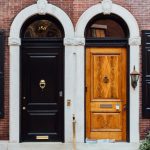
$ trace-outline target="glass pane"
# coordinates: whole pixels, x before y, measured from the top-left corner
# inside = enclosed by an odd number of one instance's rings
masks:
[[[48,37],[58,38],[62,37],[60,29],[52,22],[48,20],[37,20],[39,21],[35,21],[28,26],[24,33],[24,38],[50,38]]]
[[[98,19],[100,20],[96,20],[94,23],[93,22],[90,26],[87,31],[87,33],[86,37],[100,38],[109,37],[114,38],[112,37],[119,38],[125,38],[125,34],[120,24],[119,25],[116,21],[109,19]]]

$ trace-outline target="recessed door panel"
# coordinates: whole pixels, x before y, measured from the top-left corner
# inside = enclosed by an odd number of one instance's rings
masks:
[[[126,49],[124,48],[86,48],[86,85],[87,89],[86,96],[86,137],[90,139],[114,139],[118,141],[126,141]]]
[[[63,49],[59,48],[42,47],[38,47],[34,48],[26,47],[22,48],[21,67],[22,71],[21,80],[21,119],[21,141],[63,141],[64,127],[64,113],[63,84]],[[61,96],[60,94],[61,91]]]
[[[58,85],[59,85],[58,77],[58,73],[59,61],[58,54],[53,55],[51,54],[39,54],[29,53],[27,57],[29,59],[27,60],[29,63],[29,68],[28,75],[30,80],[28,85],[30,90],[28,94],[30,95],[31,101],[29,102],[34,103],[38,102],[45,103],[51,103],[56,102],[57,97],[58,95],[59,89]]]

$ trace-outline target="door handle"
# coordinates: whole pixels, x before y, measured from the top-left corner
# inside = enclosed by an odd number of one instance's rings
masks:
[[[26,107],[24,106],[21,108],[24,110],[26,110]]]

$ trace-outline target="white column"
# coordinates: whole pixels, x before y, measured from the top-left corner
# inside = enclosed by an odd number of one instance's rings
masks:
[[[76,122],[77,120],[76,127],[76,138],[77,142],[84,142],[85,128],[85,103],[84,92],[85,94],[84,87],[85,82],[84,84],[85,79],[84,81],[85,72],[84,61],[85,63],[84,54],[84,46],[77,46],[76,48],[77,62],[76,68],[77,66],[76,75],[76,86],[75,84],[76,90],[76,94],[74,104],[75,109],[76,107],[76,114],[75,112],[76,118]]]
[[[131,82],[131,77],[130,79],[130,103],[129,101],[130,107],[130,142],[139,142],[139,81],[137,86],[134,91],[133,87],[132,89]],[[139,46],[130,46],[130,74],[133,70],[134,64],[135,66],[137,71],[139,71]]]
[[[20,60],[19,59],[20,53],[19,46],[17,45],[11,45],[10,48],[11,49],[10,54],[10,91],[10,105],[9,103],[10,110],[9,114],[10,116],[9,121],[10,127],[9,125],[10,142],[13,142],[18,143],[19,141],[19,117],[20,119],[19,112],[19,89],[20,91],[19,82],[19,64]]]
[[[72,142],[73,138],[73,134],[72,133],[73,129],[72,126],[72,120],[74,100],[74,80],[75,82],[74,78],[75,74],[74,69],[75,71],[74,66],[74,46],[65,46],[65,142]],[[67,100],[71,100],[71,105],[69,106],[67,106]]]
[[[65,108],[66,106],[65,113],[65,141],[68,142],[72,142],[73,133],[72,118],[73,114],[75,114],[76,124],[76,141],[79,142],[84,142],[84,126],[85,128],[84,119],[84,73],[84,51],[85,39],[83,38],[66,38],[64,39],[65,49]],[[71,106],[72,107],[67,107],[67,100],[70,99],[72,103]]]

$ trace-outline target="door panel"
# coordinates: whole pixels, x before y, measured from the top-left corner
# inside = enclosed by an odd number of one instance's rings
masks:
[[[49,48],[44,46],[39,48],[30,47],[26,47],[22,48],[21,66],[22,70],[21,81],[22,85],[21,92],[21,141],[63,141],[64,123],[64,109],[63,111],[64,103],[63,94],[59,95],[60,92],[63,93],[63,50],[60,48]]]
[[[86,85],[87,89],[86,96],[86,137],[90,139],[114,139],[120,141],[126,141],[126,49],[124,48],[86,48]]]
[[[94,94],[93,98],[95,99],[106,98],[106,99],[111,98],[118,98],[119,96],[120,81],[119,78],[118,74],[120,70],[119,65],[120,58],[119,56],[115,54],[109,55],[102,54],[100,55],[96,54],[92,56],[91,60],[93,63],[91,67],[92,69],[93,67],[93,71],[91,75],[91,76],[93,80],[92,82],[93,84],[93,89],[92,89]]]

